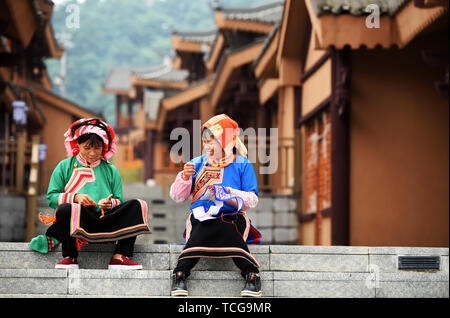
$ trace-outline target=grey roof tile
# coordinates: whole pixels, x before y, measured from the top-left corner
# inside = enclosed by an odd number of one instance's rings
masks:
[[[173,31],[173,34],[177,35],[180,39],[187,41],[194,42],[209,44],[213,43],[217,34],[217,30],[215,28],[214,30],[202,31]]]
[[[319,16],[325,14],[333,14],[337,15],[344,14],[349,14],[357,16],[361,15],[365,15],[372,12],[366,8],[370,5],[376,5],[379,7],[381,15],[395,15],[396,13],[408,0],[305,0],[310,1],[313,10],[316,16]]]
[[[138,78],[143,79],[152,79],[160,81],[166,81],[170,82],[179,81],[183,81],[187,80],[190,71],[183,69],[173,69],[169,66],[165,66],[158,69],[147,71],[137,71],[132,73]]]
[[[281,21],[284,4],[284,0],[279,0],[275,1],[271,1],[263,4],[245,7],[224,7],[219,4],[216,4],[215,11],[222,11],[225,17],[229,19],[239,20],[252,21],[270,24],[274,24]]]
[[[133,72],[146,72],[150,71],[156,67],[138,67],[120,66],[118,67],[114,67],[110,69],[103,83],[103,88],[109,90],[131,90],[131,84],[130,77]]]

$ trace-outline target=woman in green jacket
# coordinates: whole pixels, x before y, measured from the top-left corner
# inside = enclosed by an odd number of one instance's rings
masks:
[[[40,241],[46,240],[49,245],[47,250],[51,249],[55,239],[62,243],[62,254],[64,259],[56,264],[55,268],[78,268],[77,256],[80,246],[87,243],[110,242],[117,241],[114,254],[109,264],[108,269],[142,269],[143,266],[128,259],[132,256],[136,236],[140,234],[151,233],[147,221],[148,208],[146,202],[138,199],[124,202],[122,190],[122,180],[118,170],[107,160],[115,153],[115,135],[111,127],[101,120],[92,119],[81,119],[72,124],[65,134],[65,146],[69,157],[60,162],[53,171],[48,188],[47,199],[49,206],[56,209],[54,222],[47,230],[45,236],[38,236],[30,243],[30,247],[37,246]]]

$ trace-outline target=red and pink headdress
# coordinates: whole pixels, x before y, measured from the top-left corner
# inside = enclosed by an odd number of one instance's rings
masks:
[[[103,154],[102,155],[105,160],[109,160],[114,154],[116,150],[116,141],[115,134],[113,130],[109,125],[102,121],[98,119],[92,118],[83,118],[73,123],[65,133],[64,136],[66,137],[64,143],[67,153],[68,157],[75,155],[79,153],[79,148],[77,142],[78,138],[83,135],[92,133],[98,135],[102,139],[104,146]]]

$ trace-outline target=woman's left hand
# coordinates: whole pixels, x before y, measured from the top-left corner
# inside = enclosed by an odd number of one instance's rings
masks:
[[[105,199],[103,199],[99,200],[98,204],[100,208],[105,209],[103,210],[108,210],[112,209],[112,204],[111,197],[112,199],[112,194]]]

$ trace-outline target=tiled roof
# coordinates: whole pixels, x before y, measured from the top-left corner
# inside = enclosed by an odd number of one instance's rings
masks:
[[[281,21],[283,10],[284,4],[284,0],[278,0],[262,4],[246,7],[223,7],[217,0],[213,8],[217,11],[222,11],[226,19],[240,20],[251,21],[265,23],[270,24],[274,24]]]
[[[225,63],[228,56],[235,53],[242,51],[248,48],[261,43],[265,43],[266,39],[266,37],[260,37],[262,38],[258,38],[251,42],[239,47],[230,48],[226,48],[221,56],[217,67],[216,74],[219,74]]]
[[[380,11],[380,15],[393,15],[409,0],[305,0],[309,1],[316,16],[319,16],[325,14],[346,14],[357,15],[355,16],[370,14],[372,11],[367,8],[370,5],[377,5]]]
[[[138,71],[132,72],[136,77],[142,79],[152,79],[160,81],[172,82],[183,81],[187,80],[189,74],[189,70],[179,69],[173,69],[169,66],[161,66],[161,68],[148,71]]]
[[[252,68],[255,68],[271,43],[275,37],[276,34],[280,27],[280,23],[277,23],[273,28],[266,38],[265,37],[264,45],[257,57],[252,64]]]
[[[195,42],[208,44],[212,44],[214,41],[217,34],[217,30],[213,29],[215,30],[203,31],[176,31],[175,29],[172,33],[176,35],[181,39],[185,41]]]
[[[130,77],[133,72],[145,72],[155,70],[155,67],[130,67],[126,66],[124,67],[115,67],[111,68],[103,84],[103,88],[107,90],[131,90],[131,84]],[[156,67],[160,69],[160,66]]]

